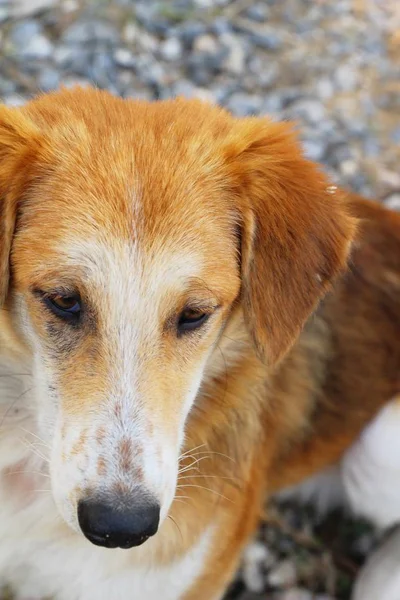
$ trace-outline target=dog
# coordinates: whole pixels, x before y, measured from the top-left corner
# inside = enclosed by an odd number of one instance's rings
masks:
[[[223,109],[194,100],[177,99],[153,103],[120,99],[102,90],[75,88],[42,95],[19,108],[0,107],[1,273],[1,305],[0,571],[3,583],[12,587],[17,600],[126,600],[216,600],[222,598],[239,563],[242,550],[254,532],[266,498],[336,469],[349,502],[377,522],[386,509],[380,502],[368,503],[353,475],[370,451],[382,450],[385,465],[397,448],[381,447],[398,406],[400,354],[400,216],[332,185],[318,167],[304,157],[291,125],[260,118],[235,118]],[[372,491],[374,476],[362,482]],[[395,521],[400,509],[391,499]]]

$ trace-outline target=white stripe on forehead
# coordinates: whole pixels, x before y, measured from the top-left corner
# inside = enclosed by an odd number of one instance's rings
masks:
[[[65,256],[65,267],[82,269],[85,274],[85,281],[105,292],[117,293],[123,291],[140,295],[145,301],[152,295],[156,296],[164,291],[175,288],[182,289],[190,278],[200,277],[202,262],[199,255],[189,248],[179,249],[172,249],[162,245],[147,251],[135,239],[130,243],[113,238],[108,242],[93,238],[86,240],[80,240],[67,246],[63,244],[56,250],[60,257],[60,268],[64,266],[62,262]]]

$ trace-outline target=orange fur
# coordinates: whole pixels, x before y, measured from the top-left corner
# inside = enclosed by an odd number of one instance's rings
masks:
[[[153,104],[120,100],[100,91],[77,89],[40,97],[19,110],[0,108],[1,259],[3,298],[7,289],[9,251],[11,247],[11,290],[25,299],[36,336],[47,341],[46,323],[41,305],[31,296],[31,289],[68,285],[72,270],[83,298],[97,292],[98,328],[106,327],[105,304],[111,312],[113,298],[87,288],[86,266],[68,255],[69,246],[100,232],[106,243],[120,253],[117,241],[137,240],[154,260],[168,248],[184,253],[200,248],[205,257],[201,273],[184,291],[165,284],[165,302],[158,307],[162,361],[149,340],[143,340],[137,360],[145,365],[146,374],[138,388],[154,413],[148,431],[160,426],[168,437],[174,438],[180,397],[188,375],[212,347],[199,393],[186,422],[186,439],[177,494],[169,514],[179,525],[179,532],[168,520],[148,546],[158,564],[168,564],[187,552],[211,522],[217,522],[217,534],[202,573],[183,600],[212,600],[222,593],[236,568],[243,546],[255,529],[265,495],[299,480],[337,461],[382,404],[389,400],[399,383],[400,347],[400,305],[397,300],[400,277],[400,217],[338,190],[334,195],[321,171],[303,157],[290,125],[255,119],[235,119],[223,110],[193,101],[176,100]],[[79,341],[64,338],[63,368],[58,374],[65,412],[73,419],[89,419],[108,393],[112,351],[94,327]],[[211,337],[177,342],[167,318],[190,299],[219,306]],[[120,461],[125,472],[132,466],[133,448],[126,438],[119,444]],[[350,245],[356,233],[356,219],[361,222],[348,273],[344,276]],[[99,477],[108,470],[107,458],[102,455],[96,464]],[[2,330],[10,326],[9,314],[2,315]],[[106,431],[98,429],[97,442],[101,445]],[[84,441],[79,437],[73,452],[79,452]],[[113,414],[118,420],[121,409],[117,403]],[[179,503],[179,495],[190,499]]]

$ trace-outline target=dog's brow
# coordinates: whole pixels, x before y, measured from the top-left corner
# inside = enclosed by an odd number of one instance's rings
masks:
[[[207,298],[201,299],[203,298],[188,297],[185,302],[185,306],[194,309],[210,310],[214,310],[220,306],[217,299],[213,297],[211,298]]]

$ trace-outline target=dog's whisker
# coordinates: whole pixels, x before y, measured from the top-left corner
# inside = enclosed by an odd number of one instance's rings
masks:
[[[182,543],[184,540],[184,539],[180,528],[178,524],[174,518],[170,515],[167,515],[167,518],[170,519],[173,524],[174,524],[178,531],[181,537]]]
[[[226,454],[220,452],[214,451],[204,451],[206,452],[201,452],[196,454],[197,456],[199,455],[206,454],[214,456],[220,456],[229,460],[235,463],[237,462],[233,459],[233,458]]]
[[[36,445],[33,443],[25,439],[22,439],[21,442],[28,448],[37,456],[45,462],[50,464],[50,460],[37,450]]]
[[[188,487],[203,489],[203,490],[208,491],[217,495],[223,499],[227,501],[232,502],[232,500],[231,500],[219,492],[211,488],[207,488],[207,487],[194,484],[182,484],[184,485],[179,485],[178,484],[177,489]]]
[[[32,377],[32,374],[30,373],[9,373],[5,374],[0,374],[0,378],[6,377],[10,377],[10,378],[26,376]]]
[[[179,496],[174,498],[174,502],[180,502],[185,505],[190,507],[189,501],[188,503],[187,500],[192,500],[193,502],[193,498],[192,498],[188,496]]]
[[[27,429],[23,427],[19,427],[20,430],[33,437],[37,439],[40,443],[40,445],[42,445],[50,449],[51,447],[48,443],[39,436],[33,432],[28,430]]]
[[[188,450],[182,454],[180,455],[179,460],[180,460],[188,455],[189,453],[191,454],[196,451],[195,450],[205,447],[207,445],[204,443],[202,444],[197,446],[193,448]]]
[[[9,476],[10,475],[22,474],[29,475],[38,475],[51,479],[51,476],[41,471],[33,470],[34,471],[18,470],[16,471],[7,471],[5,474]]]
[[[186,459],[190,459],[195,463],[197,459],[196,458],[195,456],[189,455],[186,457],[184,458]],[[187,466],[186,464],[184,468]]]
[[[178,475],[192,469],[201,462],[208,459],[208,457],[203,457],[199,459],[197,459],[191,463],[191,464],[184,467],[179,470],[178,471]],[[198,470],[198,469],[199,468],[195,469]]]
[[[184,472],[182,471],[188,470],[195,467],[199,462],[206,459],[206,457],[203,457],[199,459],[193,459],[191,463],[187,464],[184,464],[178,468],[178,473]]]
[[[204,455],[213,456],[219,456],[227,459],[234,463],[236,463],[236,462],[233,458],[228,455],[221,452],[214,451],[210,450],[211,451],[204,451],[198,452],[192,456],[195,457]]]
[[[229,480],[233,481],[238,479],[237,478],[228,476],[212,475],[201,474],[199,475],[186,475],[182,477],[179,477],[180,480],[188,479],[201,478],[205,479],[212,478],[228,480]]]
[[[3,414],[0,423],[0,430],[4,424],[5,421],[10,412],[14,407],[16,403],[20,401],[24,395],[32,391],[34,387],[31,387],[23,391],[18,397],[14,399]]]

